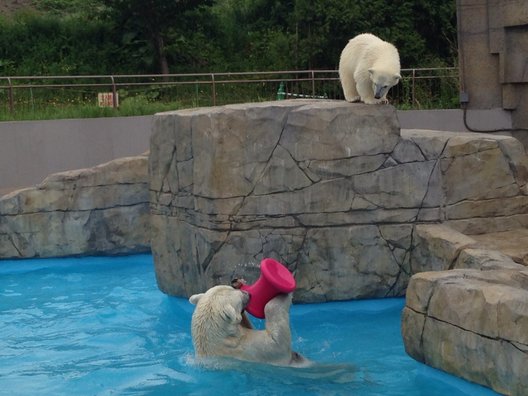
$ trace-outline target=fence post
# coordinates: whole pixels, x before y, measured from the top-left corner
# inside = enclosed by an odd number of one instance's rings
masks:
[[[311,70],[311,74],[312,90],[312,97],[315,98],[315,74],[314,70]]]
[[[117,91],[114,76],[112,76],[114,75],[110,76],[112,84],[112,104],[114,109],[118,108],[117,103]]]
[[[9,106],[10,112],[13,116],[14,112],[14,98],[13,87],[12,82],[10,77],[7,77],[8,82],[9,86],[8,90],[9,102]]]
[[[212,105],[215,106],[216,106],[216,90],[215,77],[214,73],[211,73],[212,89]]]
[[[415,101],[415,81],[416,69],[413,68],[412,71],[412,104],[414,107]]]

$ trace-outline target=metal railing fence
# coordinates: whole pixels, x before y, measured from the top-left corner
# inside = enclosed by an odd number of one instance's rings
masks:
[[[277,92],[282,83],[286,97],[311,97],[335,99],[343,99],[337,70],[298,70],[286,71],[206,73],[123,75],[47,76],[20,76],[0,77],[0,98],[4,105],[0,110],[13,113],[20,108],[36,109],[47,106],[67,106],[79,104],[97,104],[97,93],[103,92],[112,93],[112,107],[118,107],[117,93],[122,104],[128,100],[175,102],[181,107],[212,106],[239,102],[273,100],[277,98]],[[444,67],[442,68],[421,68],[401,69],[402,81],[389,92],[391,103],[403,108],[446,108],[458,106],[458,67]]]

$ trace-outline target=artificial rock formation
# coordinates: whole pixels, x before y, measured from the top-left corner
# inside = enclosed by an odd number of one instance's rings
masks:
[[[504,232],[467,236],[441,224],[419,224],[415,228],[411,260],[415,275],[411,277],[406,294],[406,305],[402,317],[402,334],[406,351],[416,360],[486,386],[506,395],[524,395],[528,385],[526,366],[528,362],[528,271],[521,253],[525,251],[523,240],[527,230],[521,229]],[[503,247],[506,235],[510,237],[506,249],[493,250],[497,247]],[[493,237],[493,243],[488,242]]]
[[[51,175],[41,185],[0,197],[0,258],[40,257],[97,254],[121,254],[147,251],[152,247],[159,287],[167,293],[187,296],[240,275],[252,283],[259,275],[258,264],[263,257],[273,257],[288,266],[297,279],[296,300],[308,302],[403,295],[408,287],[401,331],[409,354],[419,360],[507,394],[521,395],[528,386],[526,372],[528,344],[527,247],[518,244],[528,237],[528,161],[520,142],[508,137],[420,130],[400,131],[394,108],[330,101],[297,100],[178,111],[155,115],[148,174],[146,156],[120,159],[92,168]]]
[[[306,302],[403,295],[409,279],[413,273],[431,269],[434,264],[413,253],[416,223],[445,223],[462,232],[471,234],[528,225],[528,164],[521,143],[509,137],[426,131],[400,131],[394,108],[390,106],[372,106],[334,101],[294,100],[178,111],[156,115],[151,143],[150,170],[150,197],[153,219],[152,247],[160,289],[170,294],[188,295],[202,291],[216,283],[227,283],[236,274],[252,282],[258,275],[258,264],[263,257],[274,257],[289,267],[297,279],[296,300]],[[460,262],[475,265],[475,259]]]
[[[509,255],[495,249],[488,244],[478,242],[488,235],[496,235],[492,234],[475,235],[471,237],[461,233],[443,224],[420,224],[415,226],[413,237],[413,248],[411,254],[412,274],[428,271],[445,271],[453,269],[524,269],[523,263],[517,263],[515,255]],[[521,229],[510,232],[512,245],[514,241],[522,243],[522,239],[516,240],[516,236],[525,234],[527,230]]]
[[[525,395],[528,388],[528,306],[528,269],[464,270],[457,270],[438,272],[423,272],[412,277],[407,290],[406,305],[402,317],[402,333],[406,350],[416,360],[494,389],[502,394],[520,396]]]
[[[146,155],[136,157],[122,158],[91,168],[52,174],[36,187],[17,191],[0,198],[0,258],[54,257],[59,256],[101,254],[119,254],[145,252],[150,250],[150,232],[147,178],[148,170],[148,161]]]

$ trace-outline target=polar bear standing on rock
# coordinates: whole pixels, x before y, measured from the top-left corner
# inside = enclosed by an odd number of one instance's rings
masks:
[[[388,103],[386,96],[390,88],[398,83],[401,78],[399,53],[393,45],[369,33],[365,33],[357,36],[350,40],[341,53],[339,68],[339,73],[345,97],[348,102],[362,101],[367,104]]]
[[[289,323],[289,311],[292,299],[292,294],[281,294],[275,297],[266,304],[265,309],[266,325],[264,330],[256,330],[252,328],[243,311],[249,301],[248,293],[230,286],[221,285],[210,288],[206,293],[197,294],[190,297],[189,301],[196,306],[192,319],[191,329],[194,347],[197,357],[230,357],[242,360],[265,363],[282,366],[306,366],[310,363],[299,354],[291,350],[291,335]]]

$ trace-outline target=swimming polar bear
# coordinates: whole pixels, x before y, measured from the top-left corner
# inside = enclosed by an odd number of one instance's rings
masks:
[[[341,53],[339,68],[339,74],[345,98],[349,102],[363,101],[368,104],[388,103],[386,96],[390,88],[398,83],[401,78],[399,53],[393,45],[369,33],[365,33],[357,36],[350,40]]]
[[[264,330],[253,329],[243,310],[248,303],[250,298],[248,293],[230,286],[220,285],[211,288],[204,293],[193,295],[189,298],[190,302],[196,306],[192,316],[191,329],[193,342],[197,358],[212,357],[230,357],[247,361],[266,363],[281,366],[288,366],[305,367],[309,365],[309,361],[291,349],[291,336],[289,320],[289,311],[292,300],[292,294],[281,294],[275,297],[266,304],[265,309],[266,324]]]

